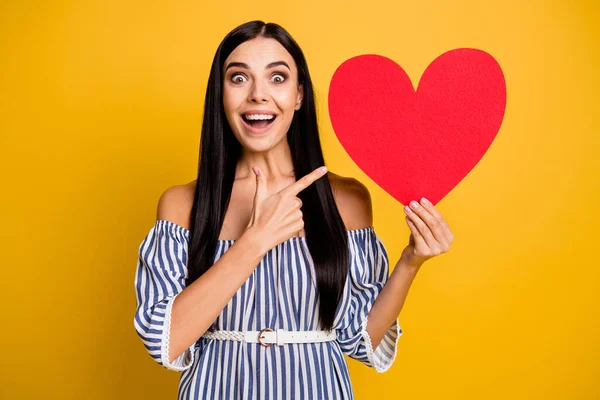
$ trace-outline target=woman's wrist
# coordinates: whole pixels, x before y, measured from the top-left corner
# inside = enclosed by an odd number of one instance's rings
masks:
[[[401,258],[400,258],[396,264],[395,269],[399,269],[406,272],[415,274],[419,271],[422,264],[412,264]]]
[[[254,226],[250,226],[252,227],[247,228],[236,242],[240,246],[244,247],[246,252],[259,259],[260,260],[267,253],[268,249],[264,249],[264,241],[260,232]]]

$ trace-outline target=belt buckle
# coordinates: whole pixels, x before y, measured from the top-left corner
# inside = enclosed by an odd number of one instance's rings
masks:
[[[269,343],[267,344],[263,343],[261,339],[265,339],[264,335],[263,337],[263,332],[274,332],[274,330],[270,328],[263,328],[259,333],[258,338],[258,342],[263,346],[268,348],[269,347],[273,345],[273,343]]]

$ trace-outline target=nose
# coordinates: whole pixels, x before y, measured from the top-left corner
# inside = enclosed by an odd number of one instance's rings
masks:
[[[268,93],[266,88],[264,84],[259,80],[255,80],[250,90],[248,100],[251,102],[263,102],[268,101]]]

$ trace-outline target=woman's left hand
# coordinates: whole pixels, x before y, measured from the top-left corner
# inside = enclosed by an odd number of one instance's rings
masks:
[[[406,220],[411,232],[409,240],[409,244],[403,251],[401,255],[400,261],[410,266],[419,267],[427,260],[435,256],[449,251],[450,245],[453,241],[454,237],[448,225],[438,210],[426,199],[422,198],[420,203],[411,200],[410,205],[405,206],[404,210],[407,215]]]

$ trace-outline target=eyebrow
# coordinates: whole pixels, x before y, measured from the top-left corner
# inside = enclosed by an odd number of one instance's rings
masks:
[[[291,70],[288,64],[284,61],[276,61],[268,64],[265,69],[273,68],[277,66],[284,66],[288,68],[291,72]],[[239,67],[245,69],[250,69],[248,65],[244,63],[240,62],[232,62],[227,65],[225,72],[230,68],[233,67]]]

